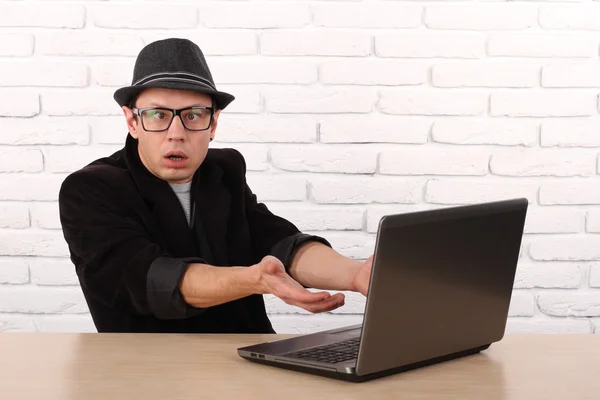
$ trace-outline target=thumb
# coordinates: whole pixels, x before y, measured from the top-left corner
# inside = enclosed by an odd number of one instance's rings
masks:
[[[275,257],[273,256],[268,255],[264,257],[263,258],[260,263],[265,269],[267,273],[273,274],[279,272],[284,271],[284,267],[281,261]]]

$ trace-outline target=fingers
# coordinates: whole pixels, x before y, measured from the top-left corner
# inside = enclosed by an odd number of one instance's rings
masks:
[[[338,293],[323,301],[316,303],[299,303],[295,305],[302,308],[310,312],[315,313],[328,312],[338,308],[345,304],[345,297],[342,293]]]

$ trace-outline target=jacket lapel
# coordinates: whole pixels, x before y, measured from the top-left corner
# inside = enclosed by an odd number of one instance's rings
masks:
[[[149,226],[153,237],[160,237],[170,253],[176,257],[189,257],[195,254],[195,245],[183,209],[176,195],[168,183],[156,177],[147,170],[141,161],[137,149],[137,141],[128,134],[125,150],[125,161],[130,171],[140,193],[148,205],[150,211],[158,226],[158,231]]]
[[[207,241],[209,245],[214,261],[218,265],[228,265],[227,251],[226,244],[227,225],[231,200],[229,192],[222,183],[223,170],[211,160],[209,149],[209,154],[195,176],[192,185],[192,195],[193,200],[196,205],[196,223],[202,227]]]

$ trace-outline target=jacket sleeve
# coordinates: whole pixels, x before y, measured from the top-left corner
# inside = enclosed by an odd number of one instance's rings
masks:
[[[182,259],[173,257],[151,240],[141,221],[135,218],[136,213],[125,206],[125,202],[119,200],[117,190],[95,175],[77,172],[68,176],[61,186],[59,193],[59,214],[64,237],[70,250],[71,259],[75,266],[80,283],[85,294],[108,307],[126,307],[141,315],[152,315],[161,319],[185,318],[199,313],[204,310],[189,306],[184,300],[179,290],[179,284],[190,262],[205,262],[199,258]]]
[[[302,232],[291,222],[281,217],[274,214],[268,209],[266,205],[257,201],[257,197],[252,191],[245,179],[246,171],[246,165],[242,154],[236,151],[241,160],[243,171],[244,180],[243,180],[246,209],[246,213],[249,223],[254,255],[255,259],[259,260],[268,255],[276,256],[283,264],[288,273],[296,250],[303,244],[310,241],[319,242],[331,248],[331,244],[324,238],[316,235],[307,234]]]

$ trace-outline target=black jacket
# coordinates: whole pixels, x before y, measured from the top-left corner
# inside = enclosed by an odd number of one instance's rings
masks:
[[[257,263],[268,253],[279,258],[288,270],[295,249],[304,241],[315,240],[330,246],[326,239],[301,233],[292,223],[271,213],[264,204],[259,203],[246,182],[246,166],[243,156],[234,149],[209,149],[207,157],[193,177],[191,191],[196,210],[192,230],[188,225],[182,206],[168,183],[153,176],[141,162],[137,150],[137,141],[128,134],[125,147],[108,157],[102,158],[69,175],[64,181],[59,191],[59,209],[63,233],[93,320],[99,332],[149,332],[274,333],[261,295],[254,295],[224,304],[204,309],[192,307],[183,300],[178,285],[189,263],[196,262],[220,266],[247,266]]]

